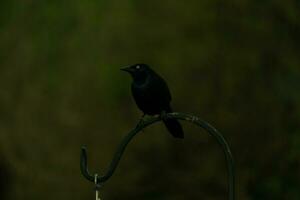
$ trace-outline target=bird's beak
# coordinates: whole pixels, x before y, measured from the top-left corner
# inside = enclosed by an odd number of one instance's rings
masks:
[[[128,73],[132,73],[133,72],[133,68],[132,70],[131,66],[127,66],[120,69],[120,70],[128,72]]]

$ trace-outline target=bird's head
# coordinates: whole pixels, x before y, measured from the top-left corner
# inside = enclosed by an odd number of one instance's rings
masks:
[[[133,64],[135,65],[128,66],[120,69],[127,72],[132,76],[134,80],[139,81],[137,80],[142,80],[146,79],[147,76],[151,74],[152,71],[148,65],[144,64]]]

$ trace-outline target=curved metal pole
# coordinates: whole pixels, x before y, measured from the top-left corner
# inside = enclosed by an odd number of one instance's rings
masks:
[[[110,178],[113,174],[128,144],[138,132],[150,125],[163,119],[169,118],[173,118],[188,121],[193,123],[199,126],[208,132],[212,136],[216,139],[219,145],[221,146],[226,159],[228,172],[228,194],[229,200],[235,200],[235,177],[234,162],[233,157],[228,144],[222,134],[218,132],[215,128],[208,123],[202,120],[195,116],[187,114],[179,113],[166,113],[161,116],[153,117],[145,119],[147,120],[142,119],[140,123],[127,135],[124,138],[119,145],[110,164],[106,173],[102,176],[97,177],[97,183],[102,184]],[[88,169],[87,162],[87,158],[86,147],[83,146],[81,150],[81,172],[84,177],[89,181],[94,182],[95,176],[91,175]]]

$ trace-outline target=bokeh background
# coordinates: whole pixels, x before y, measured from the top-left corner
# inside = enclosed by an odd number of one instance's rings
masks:
[[[221,1],[217,0],[157,1],[117,0],[59,1],[8,0],[0,2],[0,200],[20,199],[25,200],[94,199],[93,185],[82,177],[79,170],[79,155],[81,145],[87,145],[91,170],[103,173],[107,167],[119,142],[138,121],[142,115],[133,102],[130,91],[130,77],[118,69],[123,66],[139,62],[148,63],[166,79],[171,89],[174,110],[194,114],[207,121],[221,131],[228,140],[235,158],[237,171],[237,198],[243,200],[295,200],[300,198],[300,92],[300,3],[296,0],[285,1],[273,0],[256,1],[244,0]],[[102,189],[101,196],[104,200],[135,199],[177,200],[190,199],[223,200],[227,198],[227,178],[225,161],[222,152],[216,142],[203,131],[183,122],[186,135],[184,140],[173,139],[162,124],[155,124],[137,136],[128,147],[115,173]]]

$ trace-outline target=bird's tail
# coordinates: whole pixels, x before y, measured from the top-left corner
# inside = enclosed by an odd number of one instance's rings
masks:
[[[174,119],[167,119],[163,120],[164,123],[170,133],[176,138],[184,138],[184,135],[182,127],[178,120]],[[172,112],[172,109],[170,108],[168,108],[167,113]]]
[[[179,120],[173,119],[167,119],[163,121],[169,132],[176,138],[184,138],[184,135],[183,130],[181,124],[177,121]]]

